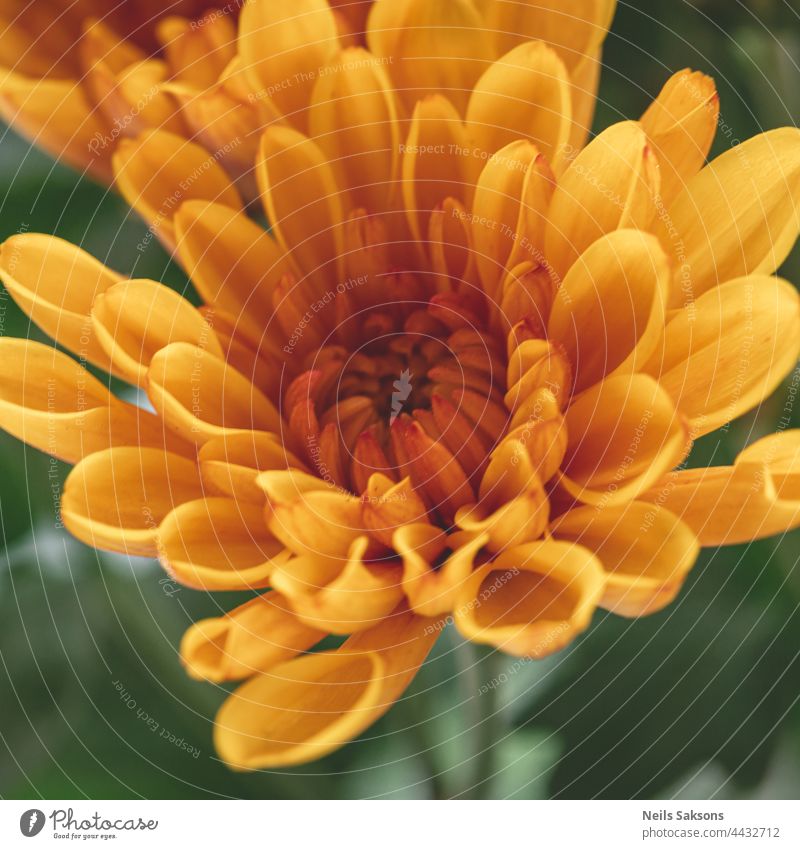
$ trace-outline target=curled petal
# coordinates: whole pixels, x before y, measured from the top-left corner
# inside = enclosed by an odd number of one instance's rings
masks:
[[[268,520],[270,529],[290,550],[299,555],[307,554],[332,559],[347,559],[353,542],[363,534],[360,499],[334,488],[320,478],[293,471],[265,471],[256,479],[268,498]]]
[[[74,353],[106,370],[112,369],[109,357],[94,335],[90,313],[95,298],[124,278],[105,266],[85,251],[57,237],[39,234],[19,234],[5,241],[0,252],[0,278],[20,308],[46,333]]]
[[[221,682],[247,678],[267,670],[309,649],[324,638],[326,634],[302,624],[291,611],[285,599],[278,592],[268,592],[240,606],[220,617],[205,619],[194,624],[185,634],[181,642],[181,658],[189,674],[195,679]]]
[[[560,483],[571,495],[588,504],[607,505],[628,501],[656,483],[662,476],[679,464],[686,454],[689,446],[688,429],[676,410],[669,396],[654,379],[642,374],[611,377],[581,395],[565,415],[569,440]]]
[[[369,546],[369,538],[361,536],[351,544],[347,559],[340,571],[331,580],[319,579],[318,564],[307,562],[314,559],[313,554],[292,560],[275,569],[272,578],[272,585],[287,597],[293,610],[300,620],[309,626],[337,634],[350,634],[373,627],[392,612],[402,599],[401,570],[395,565],[376,562],[366,562],[365,556]]]
[[[700,546],[696,536],[687,525],[667,510],[655,510],[652,504],[634,501],[627,504],[602,508],[582,507],[568,511],[553,523],[551,531],[554,538],[571,541],[595,553],[608,575],[604,594],[599,605],[619,615],[634,617],[648,615],[665,607],[674,600],[699,553]]]
[[[139,212],[155,234],[170,248],[174,248],[175,242],[174,216],[181,204],[191,200],[218,202],[234,209],[242,209],[241,197],[219,164],[214,154],[180,136],[161,130],[153,130],[144,133],[134,140],[123,140],[119,144],[113,158],[116,182],[125,199]]]
[[[201,314],[185,299],[169,288],[151,280],[130,280],[116,284],[94,298],[91,315],[93,328],[97,338],[107,354],[115,372],[135,384],[144,385],[151,360],[158,351],[173,342],[184,342],[207,350],[212,356],[223,357],[223,351],[211,327]]]
[[[666,254],[656,237],[636,230],[617,230],[600,239],[587,249],[571,268],[556,293],[548,325],[547,338],[560,345],[570,360],[575,374],[575,391],[580,392],[611,374],[642,370],[663,334],[666,306],[670,294],[671,268]]]
[[[456,626],[464,637],[474,642],[491,645],[511,654],[539,659],[562,649],[589,625],[592,615],[604,592],[606,578],[600,563],[590,551],[579,546],[556,541],[544,541],[519,546],[501,553],[495,560],[480,567],[463,585],[456,600],[454,616]]]
[[[278,412],[269,400],[245,377],[217,357],[201,348],[182,342],[175,342],[162,349],[152,359],[147,377],[147,392],[154,406],[170,428],[186,439],[200,445],[212,438],[237,430],[260,430],[281,432],[281,420]]]
[[[679,261],[671,306],[677,307],[725,281],[748,274],[770,274],[782,264],[795,242],[800,228],[800,129],[782,128],[758,135],[722,154],[690,179],[669,209],[663,224],[665,231],[664,244],[674,244]]]
[[[74,467],[67,479],[61,503],[62,521],[72,534],[91,547],[115,551],[131,555],[156,556],[158,552],[157,535],[159,524],[175,507],[198,498],[203,494],[197,463],[179,456],[158,449],[137,447],[115,447],[89,455]]]
[[[260,472],[293,468],[308,472],[307,468],[281,441],[279,436],[261,431],[240,431],[213,438],[203,445],[198,454],[203,480],[210,486],[235,499],[263,504],[266,496],[263,489],[257,482]]]
[[[462,507],[456,514],[455,521],[463,529],[474,534],[484,534],[488,536],[488,546],[491,551],[501,551],[538,539],[547,526],[549,515],[549,502],[542,481],[523,442],[515,439],[506,439],[494,453],[480,484],[479,501],[475,504]]]
[[[492,64],[477,82],[470,98],[466,116],[469,138],[482,156],[489,156],[516,139],[529,139],[556,168],[570,135],[572,116],[569,75],[558,54],[543,42],[533,41],[518,46]]]
[[[800,526],[800,430],[791,430],[769,436],[757,442],[741,453],[733,466],[675,471],[667,476],[660,485],[644,493],[643,498],[652,503],[654,512],[664,509],[680,517],[695,533],[703,546],[733,545],[780,534]]]
[[[407,612],[395,613],[374,628],[351,637],[340,649],[305,656],[281,665],[243,685],[224,703],[216,718],[215,739],[217,750],[225,761],[236,770],[289,767],[317,759],[335,750],[359,734],[386,712],[408,686],[439,635],[435,623]]]
[[[192,588],[210,591],[225,590],[249,590],[267,586],[273,566],[287,556],[282,545],[270,534],[260,506],[222,498],[204,498],[179,505],[163,519],[158,530],[157,546],[162,565],[177,581]]]
[[[463,584],[472,573],[481,550],[490,541],[487,534],[454,533],[449,536],[431,525],[419,523],[398,528],[394,535],[393,546],[403,560],[403,590],[412,609],[420,615],[433,617],[451,612]]]
[[[655,149],[661,169],[661,198],[667,208],[684,187],[687,181],[697,173],[704,164],[717,130],[719,117],[719,100],[713,80],[704,74],[685,69],[671,76],[657,98],[642,116],[641,123]]]
[[[370,534],[384,544],[390,546],[396,530],[402,526],[427,521],[427,513],[424,503],[414,490],[408,477],[396,484],[391,479],[380,473],[375,473],[370,476],[365,492],[362,496],[362,517],[365,528],[369,530]]]
[[[280,279],[290,271],[289,261],[272,236],[256,224],[245,213],[219,204],[191,200],[181,206],[175,216],[178,255],[186,271],[205,303],[213,304],[234,317],[239,324],[260,339],[264,332],[263,318],[271,313],[273,293]]]
[[[644,370],[655,377],[670,394],[681,413],[687,417],[693,438],[710,432],[757,406],[773,392],[783,378],[795,365],[800,355],[800,338],[796,331],[800,317],[800,300],[794,287],[785,281],[772,277],[754,275],[726,283],[707,292],[672,318],[663,333],[663,346],[654,352]]]
[[[645,133],[638,123],[629,121],[612,125],[592,140],[571,163],[559,180],[551,202],[545,237],[545,253],[548,262],[559,276],[563,277],[582,253],[602,236],[620,228],[646,229],[655,219],[660,182],[658,165]]]

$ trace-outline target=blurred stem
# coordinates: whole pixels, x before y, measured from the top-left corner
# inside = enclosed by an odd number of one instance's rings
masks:
[[[470,713],[470,728],[471,758],[464,762],[473,764],[464,782],[464,789],[458,794],[458,798],[479,799],[490,798],[489,794],[495,761],[495,746],[503,731],[503,725],[497,697],[498,688],[495,674],[498,662],[502,661],[503,655],[491,648],[464,641],[457,646],[456,651],[459,663],[465,709]]]

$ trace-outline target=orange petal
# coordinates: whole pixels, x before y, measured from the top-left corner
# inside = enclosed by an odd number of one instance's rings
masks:
[[[200,313],[185,299],[169,288],[151,280],[130,280],[116,284],[97,296],[92,305],[92,324],[98,340],[108,355],[114,371],[133,383],[143,385],[152,359],[158,351],[173,342],[183,342],[207,350],[212,356],[223,357],[223,351],[211,327]]]
[[[531,140],[556,168],[570,135],[572,116],[569,75],[560,57],[543,42],[535,41],[519,45],[491,65],[477,82],[469,101],[466,117],[469,138],[483,157],[489,156],[511,142],[521,138]]]
[[[687,181],[697,173],[704,164],[716,132],[719,118],[719,99],[713,79],[701,73],[685,69],[671,76],[656,99],[642,116],[641,122],[657,155],[661,169],[661,196],[663,204],[668,207],[684,187]]]
[[[215,744],[220,755],[233,769],[244,770],[293,766],[317,759],[337,749],[359,734],[386,712],[408,686],[438,636],[438,630],[430,621],[409,613],[397,613],[373,629],[354,635],[338,650],[308,655],[278,666],[265,675],[252,679],[237,690],[222,706],[215,723]]]
[[[89,254],[68,242],[52,236],[37,234],[20,234],[10,238],[3,243],[0,255],[0,277],[17,304],[43,331],[76,354],[106,370],[111,370],[110,358],[94,336],[90,314],[94,298],[124,278],[105,266]]]
[[[294,612],[302,622],[311,627],[337,634],[349,634],[372,628],[391,613],[402,599],[401,571],[396,565],[377,562],[366,562],[365,557],[369,544],[368,537],[359,537],[351,544],[348,556],[339,573],[330,580],[321,584],[306,577],[306,561],[314,559],[313,555],[298,558],[276,568],[272,576],[272,585],[288,599]]]
[[[669,209],[662,226],[666,232],[664,244],[674,244],[679,263],[671,305],[677,307],[725,281],[748,274],[770,274],[781,265],[796,241],[800,227],[800,129],[782,128],[758,135],[722,154],[690,179]]]
[[[800,342],[796,330],[800,316],[800,300],[794,287],[785,281],[772,277],[755,275],[726,283],[705,293],[692,305],[678,312],[665,329],[662,348],[656,350],[644,370],[653,375],[670,394],[683,415],[687,417],[694,438],[712,431],[762,403],[795,365],[800,355]]]
[[[688,449],[688,431],[667,393],[649,376],[638,374],[611,377],[581,395],[565,414],[569,442],[560,483],[571,495],[588,504],[609,505],[631,500],[680,463]]]
[[[205,619],[195,623],[185,634],[181,642],[181,658],[188,672],[193,678],[218,682],[243,679],[267,670],[309,649],[324,638],[325,634],[302,624],[290,610],[285,599],[278,592],[268,592],[240,606],[220,617]]]
[[[550,532],[555,538],[572,541],[595,553],[608,575],[605,591],[599,605],[619,615],[635,617],[657,612],[674,600],[699,553],[699,542],[688,526],[667,510],[654,510],[651,504],[635,501],[628,504],[601,508],[581,507],[569,511],[554,522]]]
[[[455,625],[464,637],[474,642],[492,645],[507,653],[539,659],[563,648],[588,626],[595,609],[603,595],[606,580],[601,564],[591,552],[579,546],[555,541],[528,543],[503,552],[493,561],[482,566],[466,581],[459,592],[454,610]]]
[[[671,268],[666,254],[656,237],[636,230],[617,230],[600,239],[588,248],[570,269],[556,293],[547,329],[547,339],[560,344],[572,363],[575,375],[575,391],[580,392],[611,374],[642,370],[663,334],[666,306],[670,294]]]
[[[170,248],[174,248],[175,240],[174,215],[182,203],[191,200],[200,200],[217,202],[238,210],[242,207],[241,197],[219,164],[215,155],[196,144],[166,131],[153,130],[140,135],[137,139],[121,141],[113,157],[114,171],[118,187],[125,198],[142,216],[156,235]]]
[[[652,504],[655,515],[663,508],[680,517],[697,535],[703,546],[733,545],[780,534],[800,526],[800,430],[791,430],[769,436],[755,443],[740,454],[734,466],[676,471],[667,476],[659,486],[648,491],[643,497]]]
[[[198,468],[193,461],[153,448],[129,447],[116,447],[90,455],[77,464],[67,478],[61,503],[62,518],[67,529],[81,541],[92,547],[133,555],[156,556],[158,552],[156,541],[158,525],[176,506],[200,497],[202,490]]]
[[[53,347],[27,340],[8,338],[0,340],[0,354],[4,367],[0,383],[0,426],[13,435],[40,450],[70,463],[76,463],[85,456],[115,446],[129,446],[172,447],[177,453],[191,453],[190,447],[165,433],[162,422],[142,409],[118,400],[96,379],[79,364]]]
[[[160,562],[174,579],[187,586],[208,591],[231,590],[251,590],[268,586],[272,567],[287,557],[283,546],[269,532],[261,506],[223,498],[205,498],[180,504],[162,520],[158,530],[157,542]]]
[[[636,122],[628,121],[613,125],[598,135],[572,162],[560,178],[551,202],[545,238],[545,255],[550,265],[562,278],[582,253],[601,236],[621,228],[646,229],[655,218],[660,181],[658,166],[643,129]]]
[[[175,342],[160,350],[152,359],[147,378],[148,396],[168,427],[187,440],[200,445],[214,437],[222,436],[231,431],[263,430],[281,432],[281,419],[273,404],[245,377],[217,357],[201,348],[182,342]]]
[[[213,438],[202,446],[198,455],[203,479],[208,485],[235,499],[263,504],[266,496],[263,490],[256,482],[261,471],[295,468],[307,472],[307,468],[281,441],[279,436],[257,431],[240,431]]]

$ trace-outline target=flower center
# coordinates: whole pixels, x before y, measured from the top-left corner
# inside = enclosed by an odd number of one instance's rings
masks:
[[[435,510],[442,499],[457,505],[473,501],[481,474],[491,452],[506,431],[508,414],[504,405],[506,361],[503,343],[483,325],[479,311],[468,298],[452,293],[421,297],[399,297],[372,307],[368,292],[360,292],[327,328],[324,343],[304,354],[305,370],[293,380],[284,396],[284,412],[301,458],[320,476],[360,496],[365,492],[370,477],[377,472],[397,482],[409,477]]]

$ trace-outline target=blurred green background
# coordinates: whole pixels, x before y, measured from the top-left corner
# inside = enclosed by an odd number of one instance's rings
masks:
[[[476,666],[455,635],[446,632],[407,696],[359,741],[321,762],[294,771],[235,775],[216,759],[211,739],[212,719],[224,690],[185,678],[175,650],[188,623],[231,606],[231,600],[173,587],[154,563],[92,552],[55,527],[54,481],[62,481],[67,469],[0,433],[0,532],[6,548],[0,566],[0,796],[7,798],[160,798],[209,797],[280,798],[444,797],[476,791],[488,797],[555,798],[800,798],[800,535],[704,553],[678,602],[659,615],[633,622],[598,613],[591,630],[567,651],[540,664],[495,657]],[[671,72],[690,65],[717,78],[724,125],[716,150],[768,128],[794,123],[800,114],[800,14],[795,0],[707,0],[695,2],[622,2],[607,47],[596,128],[640,114]],[[51,161],[7,130],[0,140],[0,238],[22,230],[59,234],[132,276],[166,280],[181,289],[186,282],[155,243],[138,253],[145,227],[118,198]],[[785,389],[759,411],[698,445],[697,463],[727,464],[743,445],[771,430],[783,413]],[[5,292],[0,290],[0,330],[11,336],[36,335]],[[800,253],[796,250],[782,274],[800,284]],[[481,723],[482,699],[495,699],[492,723]],[[502,682],[486,695],[480,693],[493,678]]]

